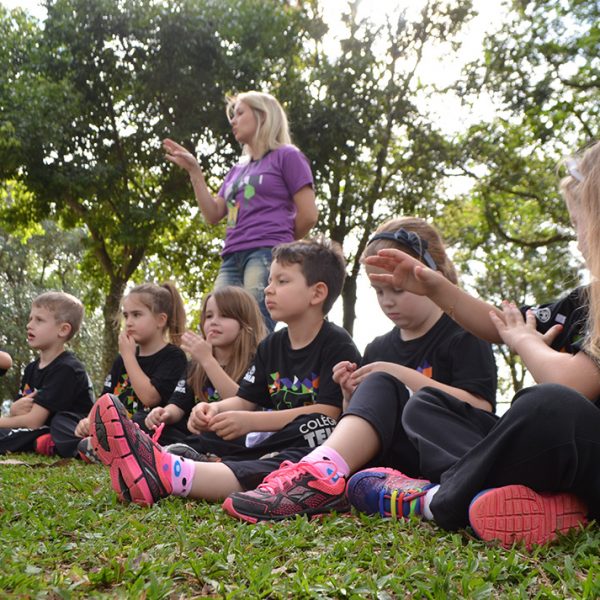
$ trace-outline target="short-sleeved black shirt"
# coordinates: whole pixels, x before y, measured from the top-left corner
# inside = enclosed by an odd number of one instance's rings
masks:
[[[193,388],[189,383],[188,379],[191,367],[189,362],[187,368],[178,381],[168,403],[176,405],[184,411],[186,417],[188,418],[194,406],[201,400],[195,396]],[[208,378],[202,390],[206,399],[201,401],[213,402],[221,400],[219,393]]]
[[[554,350],[575,354],[581,350],[587,331],[587,302],[586,297],[587,287],[582,286],[573,290],[558,300],[545,304],[534,306],[524,306],[519,308],[524,316],[529,308],[534,312],[536,319],[536,329],[541,333],[545,333],[553,326],[559,324],[564,327],[561,332],[550,345]]]
[[[160,405],[164,406],[168,402],[179,379],[186,366],[187,361],[184,352],[178,347],[172,344],[168,344],[153,355],[136,357],[141,370],[149,377],[151,383],[159,393],[161,400]],[[131,415],[139,410],[150,411],[139,400],[132,387],[122,358],[119,354],[114,362],[111,370],[105,380],[102,393],[109,393],[117,395]]]
[[[332,370],[334,365],[341,361],[359,362],[360,355],[350,335],[342,328],[328,321],[324,321],[322,328],[310,344],[300,349],[292,349],[286,327],[271,334],[259,344],[254,362],[241,381],[238,395],[243,398],[267,409],[282,410],[319,403],[341,407],[343,399],[341,389],[332,379]]]
[[[433,327],[423,337],[406,341],[402,340],[399,329],[395,327],[388,333],[376,338],[366,347],[362,363],[364,365],[379,361],[395,363],[414,369],[441,383],[462,389],[479,396],[491,403],[494,408],[496,404],[497,371],[491,345],[467,332],[444,313]]]
[[[65,351],[43,368],[39,368],[39,358],[27,365],[22,378],[18,398],[23,397],[37,390],[34,402],[50,412],[50,419],[55,413],[67,411],[83,416],[87,416],[92,407],[94,400],[94,395],[91,381],[83,365],[72,352]]]

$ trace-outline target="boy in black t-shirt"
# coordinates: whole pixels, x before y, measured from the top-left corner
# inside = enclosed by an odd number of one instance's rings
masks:
[[[285,460],[297,460],[326,439],[340,414],[342,406],[342,392],[332,378],[332,367],[342,360],[357,361],[360,355],[347,332],[325,320],[325,316],[341,291],[345,275],[344,259],[339,249],[327,241],[299,241],[274,248],[269,284],[265,290],[266,305],[273,319],[286,322],[288,327],[272,334],[259,345],[254,363],[244,377],[237,395],[217,402],[197,404],[190,418],[188,427],[196,433],[211,431],[219,437],[218,442],[208,443],[204,451],[220,455],[223,460],[217,463],[193,462],[165,452],[146,435],[128,421],[121,403],[114,396],[106,395],[99,399],[91,413],[93,444],[101,460],[111,467],[111,480],[120,498],[148,505],[169,494],[212,500],[222,499],[232,492],[252,488]],[[229,442],[251,431],[275,432],[265,440],[239,454],[239,445]],[[271,410],[260,411],[260,406]]]
[[[35,451],[41,454],[53,454],[54,450],[48,426],[55,415],[63,411],[73,411],[84,417],[92,407],[93,397],[91,383],[83,365],[72,353],[65,350],[65,345],[79,330],[84,314],[83,306],[77,298],[62,292],[46,292],[34,299],[27,328],[28,344],[39,352],[39,357],[25,368],[19,392],[19,398],[12,404],[9,416],[0,418],[0,453],[20,451]]]

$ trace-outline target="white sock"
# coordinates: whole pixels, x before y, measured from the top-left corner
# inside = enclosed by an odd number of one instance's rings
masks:
[[[440,487],[439,485],[435,485],[435,486],[429,489],[426,493],[423,500],[422,515],[427,520],[433,520],[434,518],[430,508],[430,504],[433,497]]]

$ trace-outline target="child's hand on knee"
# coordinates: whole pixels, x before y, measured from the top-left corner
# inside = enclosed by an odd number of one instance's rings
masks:
[[[90,436],[90,422],[88,417],[85,417],[79,421],[76,427],[74,432],[77,437],[84,438]]]

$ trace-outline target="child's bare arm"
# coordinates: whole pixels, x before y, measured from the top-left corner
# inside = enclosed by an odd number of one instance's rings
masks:
[[[3,417],[0,418],[0,428],[16,428],[21,427],[33,429],[39,428],[46,424],[48,418],[50,413],[47,409],[38,404],[34,403],[30,411],[22,415]]]
[[[8,370],[12,365],[12,360],[11,356],[7,353],[3,351],[0,351],[0,370]]]
[[[313,404],[295,408],[280,410],[249,412],[241,410],[232,410],[218,413],[212,420],[210,429],[225,440],[234,439],[253,431],[279,431],[301,414],[321,413],[336,419],[341,415],[341,409],[332,405],[322,404]]]

